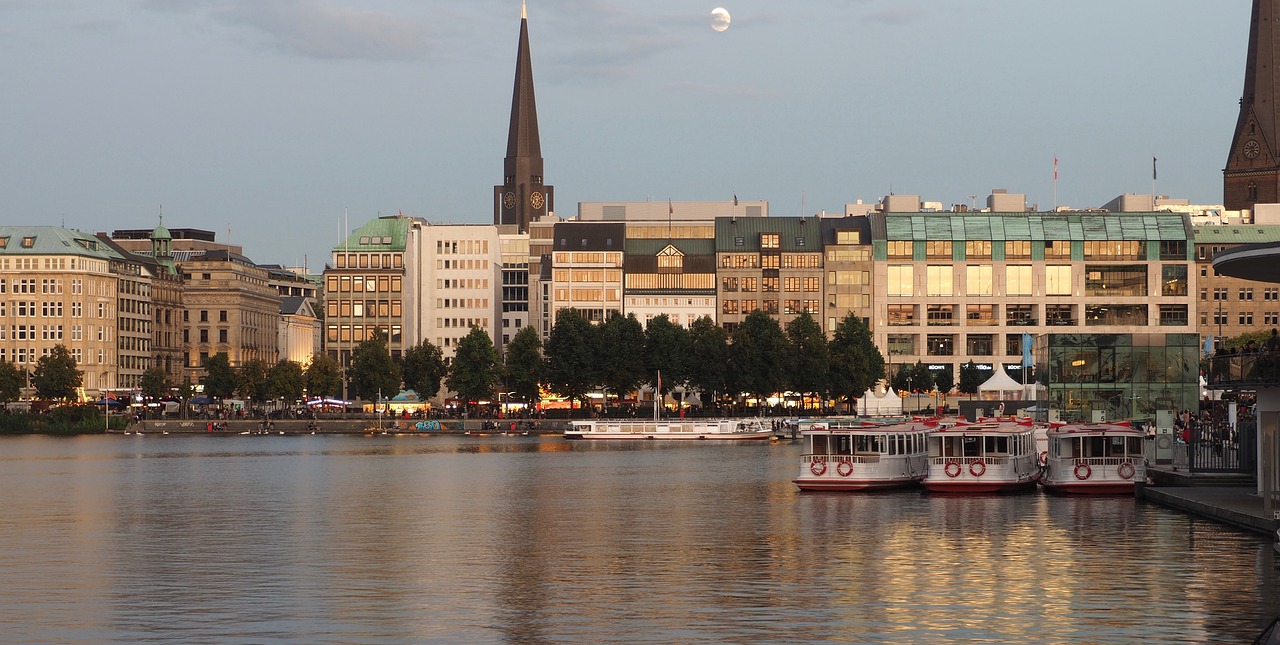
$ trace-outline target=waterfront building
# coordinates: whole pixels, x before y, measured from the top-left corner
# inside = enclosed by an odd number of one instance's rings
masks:
[[[825,310],[819,320],[829,338],[846,315],[853,314],[871,329],[874,312],[872,301],[875,292],[871,281],[874,274],[870,221],[866,216],[847,216],[840,218],[824,218],[820,219],[824,252],[826,278],[824,288]]]
[[[179,263],[185,286],[184,341],[187,346],[186,366],[193,383],[197,382],[206,360],[219,353],[226,353],[232,367],[238,367],[251,360],[274,364],[278,357],[278,333],[280,321],[280,295],[271,285],[268,272],[254,264],[250,259],[230,250],[210,250],[189,257]]]
[[[324,271],[324,350],[343,366],[348,365],[354,348],[380,331],[385,335],[392,357],[399,358],[407,347],[404,334],[404,308],[405,252],[409,228],[414,220],[401,214],[373,219],[353,232],[332,250],[331,261]]]
[[[279,294],[281,304],[277,346],[279,351],[278,360],[291,360],[306,369],[316,352],[321,351],[322,322],[319,316],[318,294],[322,278],[309,276],[276,264],[258,265],[267,271],[269,284]]]
[[[33,370],[40,357],[49,355],[55,345],[66,345],[83,374],[82,385],[90,397],[120,387],[117,334],[118,291],[121,277],[112,269],[120,270],[122,257],[111,247],[95,236],[65,228],[41,226],[0,226],[0,359],[28,371]]]
[[[98,238],[116,252],[110,261],[110,271],[117,276],[116,330],[117,346],[117,387],[125,389],[140,389],[143,375],[153,365],[152,346],[153,323],[152,318],[152,293],[154,272],[142,258],[115,246],[105,234],[98,234]]]
[[[530,233],[517,233],[514,226],[498,226],[498,240],[501,265],[500,291],[495,291],[496,300],[500,303],[501,332],[494,334],[498,351],[503,354],[514,336],[530,324],[531,299],[530,294]]]
[[[494,187],[494,225],[514,225],[517,232],[527,232],[531,222],[542,216],[554,212],[554,187],[544,183],[543,159],[541,153],[529,40],[527,15],[522,6],[522,11],[506,157],[504,161],[504,174],[503,183]]]
[[[747,315],[758,309],[776,318],[783,327],[801,313],[808,313],[820,322],[822,318],[824,272],[821,217],[806,217],[716,218],[716,244],[718,285],[717,292],[718,323],[731,334]]]
[[[1229,338],[1264,328],[1280,327],[1280,285],[1217,273],[1213,266],[1214,258],[1224,252],[1247,245],[1280,242],[1280,225],[1238,224],[1234,225],[1210,225],[1194,227],[1195,272],[1198,277],[1198,285],[1195,297],[1198,309],[1197,330],[1202,338],[1213,337],[1217,339]]]
[[[500,304],[496,296],[501,293],[502,258],[497,225],[437,225],[415,218],[409,222],[404,253],[404,350],[426,340],[439,347],[447,362],[454,356],[459,341],[476,326],[494,338],[496,320],[501,320]]]
[[[1088,335],[1193,334],[1195,279],[1190,228],[1185,215],[1158,213],[1051,213],[877,213],[870,216],[874,254],[873,338],[893,365],[921,362],[933,371],[948,370],[958,375],[960,366],[970,361],[987,370],[1000,365],[1017,380],[1024,380],[1020,373],[1023,333],[1037,339],[1047,335]],[[1133,400],[1120,381],[1087,386],[1073,380],[1063,381],[1062,409],[1090,410]],[[1103,372],[1115,379],[1114,368],[1093,364],[1109,356],[1073,356],[1078,375]]]
[[[613,313],[623,313],[623,262],[626,224],[622,222],[585,222],[567,221],[554,224],[552,259],[550,269],[550,284],[545,288],[551,297],[543,314],[547,319],[544,323],[549,332],[559,310],[571,308],[578,310],[589,322],[602,323]]]
[[[545,342],[549,336],[551,327],[554,321],[551,315],[552,255],[555,239],[555,225],[564,221],[553,213],[531,222],[529,230],[528,289],[529,298],[528,303],[530,324],[535,325],[541,338]]]

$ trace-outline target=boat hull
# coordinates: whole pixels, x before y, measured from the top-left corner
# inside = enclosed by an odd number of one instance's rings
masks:
[[[928,492],[932,493],[955,494],[1000,494],[1025,492],[1034,490],[1037,482],[1033,479],[1015,481],[989,480],[968,481],[964,480],[943,481],[935,480],[926,480],[923,485]]]
[[[836,480],[821,478],[810,478],[800,477],[792,481],[801,491],[866,491],[893,490],[918,487],[920,483],[920,478],[877,480]]]
[[[619,433],[593,432],[580,432],[566,431],[563,438],[578,440],[732,440],[736,441],[749,440],[769,440],[773,434],[769,431],[746,433]]]
[[[1135,491],[1135,483],[1129,480],[1095,481],[1087,482],[1073,481],[1055,481],[1044,480],[1040,482],[1047,492],[1062,494],[1079,495],[1133,495]]]

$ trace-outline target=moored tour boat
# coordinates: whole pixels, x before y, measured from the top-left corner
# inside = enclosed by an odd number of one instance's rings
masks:
[[[959,423],[949,427],[940,427],[933,430],[928,436],[929,468],[923,484],[928,491],[940,493],[1001,493],[1033,490],[1039,473],[1035,450],[1034,427],[1030,422],[994,421],[972,424]]]
[[[1146,473],[1144,454],[1144,432],[1127,424],[1081,423],[1053,427],[1048,432],[1048,447],[1041,483],[1050,492],[1093,494],[1134,494],[1135,482],[1144,480]]]
[[[689,419],[661,420],[631,420],[598,419],[572,422],[570,428],[564,432],[565,439],[650,440],[768,440],[772,433],[771,427],[760,419],[693,420]]]
[[[793,482],[802,490],[850,491],[891,489],[917,485],[926,472],[928,459],[926,444],[928,427],[921,423],[901,423],[886,425],[867,422],[815,423],[802,433],[803,453],[800,474]]]

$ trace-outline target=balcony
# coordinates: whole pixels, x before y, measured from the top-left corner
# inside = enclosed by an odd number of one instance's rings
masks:
[[[1274,351],[1252,353],[1228,354],[1218,354],[1208,359],[1209,369],[1206,379],[1210,388],[1216,387],[1230,389],[1280,385],[1280,352]]]

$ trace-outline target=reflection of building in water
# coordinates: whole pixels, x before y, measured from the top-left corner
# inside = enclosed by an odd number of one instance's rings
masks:
[[[1195,333],[1153,334],[1048,334],[1040,354],[1047,357],[1047,362],[1039,361],[1042,381],[1047,380],[1047,397],[1051,420],[1096,422],[1105,420],[1154,419],[1158,410],[1171,411],[1197,408],[1199,393],[1200,338]]]

